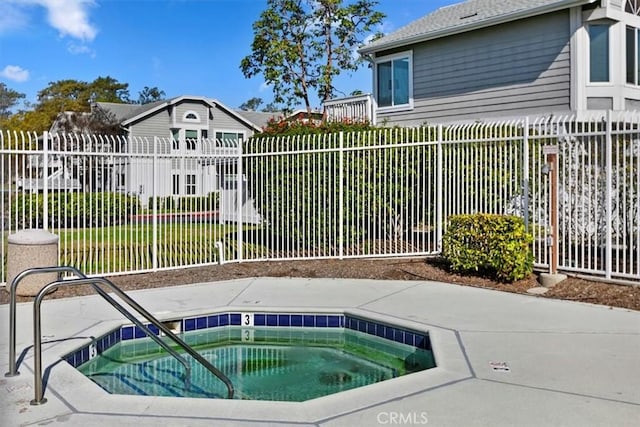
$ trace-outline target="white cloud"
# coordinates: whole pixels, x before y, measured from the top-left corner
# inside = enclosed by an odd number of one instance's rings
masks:
[[[27,16],[21,9],[28,6],[40,6],[46,9],[47,13],[47,20],[50,25],[57,30],[62,37],[68,36],[86,42],[92,41],[95,37],[98,31],[94,24],[89,21],[89,9],[96,4],[94,0],[0,0],[0,32],[4,27],[13,28],[19,28],[16,23],[4,22],[16,18],[22,27],[28,20]]]
[[[20,29],[26,27],[28,23],[28,16],[14,4],[0,1],[0,34]]]
[[[82,54],[86,54],[92,57],[95,57],[95,51],[85,44],[78,44],[71,42],[67,44],[67,50],[72,54],[77,55]]]
[[[30,75],[29,71],[21,68],[21,67],[14,65],[8,65],[0,72],[0,76],[13,81],[19,82],[23,82],[28,80]]]
[[[47,18],[50,25],[58,30],[62,36],[68,35],[75,38],[85,41],[92,41],[95,37],[97,33],[97,28],[89,22],[88,9],[96,4],[91,0],[27,0],[39,4],[47,9]]]

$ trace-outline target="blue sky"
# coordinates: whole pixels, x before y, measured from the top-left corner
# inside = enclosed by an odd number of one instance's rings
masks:
[[[261,97],[267,104],[272,98],[271,88],[265,86],[261,76],[246,80],[239,68],[240,60],[249,54],[252,40],[252,25],[267,6],[266,0],[0,0],[0,80],[10,88],[25,94],[27,101],[36,102],[37,92],[53,81],[68,79],[91,81],[100,76],[110,76],[123,83],[128,83],[131,97],[135,99],[144,86],[157,87],[165,92],[168,97],[183,95],[198,95],[214,98],[230,107],[236,107],[253,97]],[[389,33],[441,6],[457,3],[461,0],[379,0],[378,10],[388,15],[379,30]],[[371,92],[371,71],[365,67],[355,73],[338,77],[336,87],[347,95],[355,89]],[[319,107],[319,102],[314,98],[314,106]]]

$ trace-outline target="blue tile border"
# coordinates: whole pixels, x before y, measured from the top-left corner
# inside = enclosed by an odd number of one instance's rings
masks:
[[[386,324],[382,322],[350,315],[321,313],[312,314],[292,313],[262,313],[253,313],[253,326],[260,327],[303,327],[326,328],[343,328],[357,331],[392,341],[431,351],[432,349],[428,333]],[[76,368],[91,359],[91,346],[95,346],[94,354],[99,354],[121,341],[125,341],[147,337],[145,333],[137,326],[126,325],[112,331],[62,358]],[[175,322],[179,324],[179,330],[183,332],[227,326],[242,326],[242,313],[236,312],[225,313],[211,314],[162,322],[169,323]],[[152,324],[145,324],[153,333],[160,335],[160,330]]]

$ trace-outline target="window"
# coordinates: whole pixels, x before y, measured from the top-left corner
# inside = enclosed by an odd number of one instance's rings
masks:
[[[190,174],[185,176],[186,180],[185,194],[188,195],[195,195],[196,193],[196,175],[195,175]]]
[[[198,131],[196,130],[185,130],[185,139],[186,149],[189,150],[195,150],[197,145],[198,137]]]
[[[404,53],[386,59],[384,58],[376,64],[376,88],[378,107],[410,106],[412,101],[411,62],[411,54]]]
[[[590,25],[588,29],[590,42],[589,46],[590,58],[590,82],[609,82],[609,25]]]
[[[179,195],[180,193],[180,178],[179,174],[174,174],[173,173],[172,178],[173,186],[172,184],[173,195]]]
[[[238,143],[242,143],[244,136],[244,134],[240,132],[226,132],[220,131],[215,133],[216,145],[220,146],[231,147],[237,147]]]
[[[179,148],[180,135],[180,130],[178,129],[171,129],[172,135],[172,146],[173,150],[178,150]]]
[[[121,172],[116,174],[116,184],[118,188],[125,188],[126,182],[126,174]]]
[[[626,0],[625,3],[625,11],[632,14],[636,15],[640,15],[640,0]]]
[[[187,122],[200,122],[200,118],[198,114],[194,111],[186,111],[183,116],[182,121]]]
[[[626,27],[626,81],[631,84],[640,85],[640,32],[637,28],[631,27]]]

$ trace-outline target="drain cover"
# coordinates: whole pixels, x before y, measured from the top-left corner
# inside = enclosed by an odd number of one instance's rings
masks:
[[[491,362],[489,363],[493,371],[502,372],[510,372],[510,368],[507,362]]]

